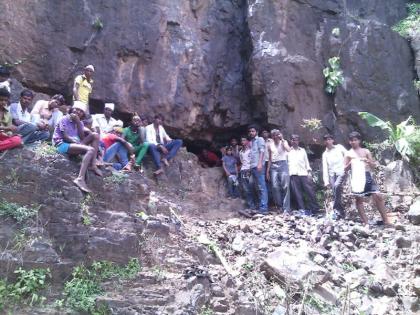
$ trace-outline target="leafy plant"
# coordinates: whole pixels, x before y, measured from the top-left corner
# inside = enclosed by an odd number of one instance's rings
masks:
[[[112,184],[122,184],[127,178],[129,176],[120,172],[113,172],[111,176],[106,177],[104,180],[105,184],[109,185]]]
[[[391,29],[397,32],[402,36],[408,38],[413,36],[416,34],[420,33],[420,4],[418,3],[408,3],[407,6],[408,12],[408,16],[404,19],[394,26]]]
[[[303,119],[303,123],[301,125],[303,128],[308,129],[312,132],[316,131],[322,128],[322,121],[316,118],[312,118],[310,119]]]
[[[213,310],[209,307],[207,306],[203,306],[200,311],[199,315],[212,315],[214,314]]]
[[[46,287],[46,279],[51,277],[50,270],[48,269],[38,269],[26,270],[19,268],[13,272],[18,275],[15,283],[8,283],[4,280],[0,280],[0,311],[15,304],[25,304],[29,302],[29,305],[39,304],[44,302],[46,298],[40,295],[39,291]]]
[[[344,80],[343,72],[340,67],[340,57],[336,56],[328,59],[329,66],[323,69],[323,74],[326,79],[326,86],[325,91],[330,94],[334,94],[336,91],[337,87],[343,84]]]
[[[413,83],[416,90],[420,93],[420,80],[414,80]]]
[[[0,200],[0,216],[9,216],[16,220],[19,224],[34,216],[38,213],[40,206],[34,207],[28,207],[19,205],[15,203],[10,203],[6,201],[2,200]]]
[[[35,154],[37,158],[41,157],[45,158],[49,156],[52,156],[57,154],[57,151],[55,147],[47,143],[43,142],[35,147],[34,150]]]
[[[418,158],[418,153],[420,153],[420,129],[411,116],[404,121],[397,125],[393,125],[390,121],[385,121],[370,113],[366,112],[359,112],[359,115],[367,122],[369,126],[374,127],[378,127],[385,131],[387,135],[388,139],[387,140],[395,149],[400,154],[402,158],[408,161],[410,160],[410,157]]]
[[[103,29],[104,25],[100,18],[99,17],[95,17],[97,18],[92,22],[92,27],[99,31]]]

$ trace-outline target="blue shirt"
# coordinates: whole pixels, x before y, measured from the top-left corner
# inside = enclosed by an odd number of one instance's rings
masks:
[[[251,140],[250,165],[252,169],[253,168],[257,167],[259,159],[260,154],[262,153],[263,155],[262,161],[266,161],[264,160],[265,148],[265,142],[263,138],[258,136],[255,137],[255,138]]]
[[[222,159],[223,162],[225,167],[230,174],[237,174],[237,160],[235,156],[231,155],[224,155]]]

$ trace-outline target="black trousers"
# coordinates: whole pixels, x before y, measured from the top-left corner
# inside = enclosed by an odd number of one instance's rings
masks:
[[[290,183],[291,191],[292,195],[296,202],[299,210],[303,209],[312,211],[317,212],[320,208],[317,202],[313,186],[308,177],[309,176],[303,176],[291,175],[290,178]],[[305,193],[308,201],[308,207],[305,207],[304,198]]]

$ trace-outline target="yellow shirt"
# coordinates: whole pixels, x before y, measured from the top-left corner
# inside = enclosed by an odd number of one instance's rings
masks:
[[[78,93],[78,100],[86,104],[88,104],[89,98],[89,96],[92,91],[92,86],[93,80],[88,81],[85,76],[86,75],[80,75],[75,78],[75,83],[79,84]]]

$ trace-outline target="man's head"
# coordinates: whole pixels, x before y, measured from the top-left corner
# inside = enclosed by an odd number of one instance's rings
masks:
[[[66,102],[64,96],[60,94],[57,94],[55,95],[50,99],[55,100],[58,102],[58,106],[61,106],[66,104]]]
[[[238,145],[238,140],[235,138],[231,138],[230,141],[230,146],[234,147]]]
[[[324,143],[327,148],[332,148],[332,147],[334,144],[334,137],[330,134],[325,134],[323,137]]]
[[[247,137],[248,136],[243,136],[240,138],[242,147],[245,148],[249,145],[249,141]]]
[[[272,139],[274,139],[276,141],[283,140],[283,136],[281,132],[277,129],[273,129],[272,131],[271,129],[271,135]]]
[[[142,121],[142,125],[145,126],[149,125],[151,120],[148,116],[149,115],[142,115],[141,117]]]
[[[9,91],[5,88],[1,88],[0,91],[0,108],[5,108],[8,104],[9,103],[10,95]]]
[[[292,135],[291,136],[291,145],[295,148],[297,148],[299,146],[299,142],[300,138],[299,135],[294,134]]]
[[[270,138],[270,134],[268,130],[263,130],[262,132],[262,136],[264,139],[265,140],[269,139]]]
[[[258,129],[256,125],[250,125],[248,128],[248,134],[251,139],[255,138],[258,134]]]
[[[162,124],[164,119],[163,120],[163,116],[160,114],[156,114],[154,117],[154,122],[155,126],[158,126]]]
[[[84,74],[87,79],[90,80],[93,76],[94,70],[95,72],[93,65],[89,65],[84,68]]]
[[[85,116],[87,109],[87,105],[84,103],[79,101],[75,101],[72,108],[72,113],[77,114],[75,115],[79,116],[80,120],[83,120]]]
[[[9,79],[10,75],[10,71],[8,67],[2,66],[0,66],[0,82],[3,82]]]
[[[115,106],[114,103],[105,103],[104,109],[104,113],[105,117],[109,119],[112,115],[114,111]]]
[[[140,117],[141,116],[135,115],[132,118],[132,125],[136,127],[140,127],[142,123],[142,121]]]
[[[230,146],[229,145],[226,149],[226,155],[232,155],[233,153],[233,148]]]
[[[48,100],[48,108],[51,112],[54,109],[59,107],[59,103],[58,100],[52,98],[49,102]]]
[[[20,94],[20,102],[21,106],[25,108],[29,107],[32,102],[34,95],[32,91],[27,89],[24,89]]]
[[[360,147],[361,141],[362,138],[360,133],[355,131],[354,131],[350,133],[348,137],[349,139],[349,143],[353,149],[356,149]]]
[[[89,114],[87,114],[84,116],[83,123],[86,128],[91,129],[93,122],[92,116]]]

